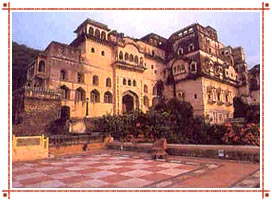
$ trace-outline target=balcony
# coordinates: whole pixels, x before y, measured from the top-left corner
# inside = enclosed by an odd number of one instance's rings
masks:
[[[146,70],[146,67],[140,64],[126,62],[126,61],[119,60],[115,62],[112,64],[120,69],[128,70],[132,71],[136,71],[143,72]]]

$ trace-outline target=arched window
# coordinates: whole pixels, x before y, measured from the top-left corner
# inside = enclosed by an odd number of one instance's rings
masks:
[[[178,51],[178,55],[183,55],[183,48],[179,48]]]
[[[78,72],[77,75],[77,82],[80,83],[84,83],[84,77],[82,73]]]
[[[128,83],[128,85],[131,86],[131,80],[129,78]]]
[[[155,51],[153,49],[151,53],[152,57],[156,56],[155,55]]]
[[[62,96],[61,97],[63,98],[61,99],[69,100],[70,98],[70,89],[66,86],[64,85],[60,87],[60,88],[62,92],[62,95],[61,93]]]
[[[125,53],[125,60],[128,60],[129,54],[127,53]]]
[[[95,31],[95,37],[100,38],[100,32],[97,28]]]
[[[149,98],[146,96],[145,95],[143,99],[144,103],[143,101],[145,107],[146,105],[148,108],[149,104]]]
[[[176,67],[177,66],[173,67],[173,73],[176,73],[177,69]]]
[[[188,52],[194,51],[194,44],[190,44],[188,47]]]
[[[91,35],[93,35],[94,31],[93,27],[89,27],[89,29],[88,33]]]
[[[136,80],[133,80],[133,86],[136,86]]]
[[[92,46],[91,51],[91,53],[95,53],[95,50]]]
[[[195,62],[192,62],[190,65],[190,71],[192,72],[196,72],[197,70],[197,66]]]
[[[144,92],[147,93],[148,93],[148,86],[146,85],[144,85]]]
[[[100,95],[98,91],[96,90],[92,90],[90,94],[90,102],[95,103],[99,103],[100,101]]]
[[[177,67],[177,71],[180,72],[181,70],[181,66],[179,64]]]
[[[185,100],[185,96],[184,92],[178,92],[178,99],[181,99],[179,100],[184,101]]]
[[[121,50],[119,53],[119,60],[123,60],[123,52]]]
[[[76,88],[75,95],[75,100],[76,102],[80,101],[84,101],[85,99],[85,92],[81,87],[77,89]]]
[[[143,65],[143,59],[144,58],[140,57],[140,65]]]
[[[228,93],[226,94],[225,95],[225,102],[229,102],[229,97]]]
[[[185,65],[183,63],[181,66],[181,71],[183,71],[184,73],[185,69]]]
[[[123,85],[126,85],[126,79],[124,77],[123,81]]]
[[[61,70],[60,73],[60,79],[61,81],[65,81],[67,79],[66,75],[66,71],[65,70]]]
[[[106,34],[103,30],[101,34],[101,39],[104,40],[106,40]]]
[[[97,75],[94,75],[93,78],[92,82],[93,80],[93,85],[99,85],[99,79]]]
[[[136,54],[135,59],[135,63],[138,64],[138,56]]]
[[[156,84],[153,88],[153,95],[157,95],[157,87]]]
[[[105,51],[101,51],[101,55],[104,56],[105,56]]]
[[[108,90],[106,93],[105,91],[104,98],[104,103],[112,103],[112,95]]]
[[[132,54],[130,54],[130,62],[133,62],[134,59]]]
[[[111,87],[111,80],[112,79],[108,78],[106,80],[106,87]]]
[[[218,92],[217,95],[217,100],[220,101],[221,101],[221,92]]]
[[[42,59],[39,63],[38,70],[38,72],[45,72],[45,63]]]

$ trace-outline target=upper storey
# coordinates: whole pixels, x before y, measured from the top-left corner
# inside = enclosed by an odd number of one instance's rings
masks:
[[[210,26],[203,27],[201,24],[195,23],[180,30],[174,33],[169,37],[168,42],[168,59],[174,57],[179,54],[192,54],[192,52],[201,51],[212,56],[216,57],[224,62],[233,66],[246,62],[245,61],[244,51],[242,47],[233,48],[229,46],[226,46],[218,40],[218,35],[216,30]]]
[[[243,83],[247,83],[247,66],[245,62],[245,57],[243,47],[232,48],[231,46],[226,46],[218,40],[218,34],[216,30],[210,26],[204,27],[197,23],[188,26],[174,33],[167,39],[154,33],[151,33],[139,39],[130,37],[115,30],[109,29],[107,25],[87,18],[83,23],[78,26],[75,31],[77,38],[68,45],[53,43],[46,49],[45,54],[49,54],[69,60],[71,59],[76,62],[93,66],[101,66],[106,67],[117,66],[123,69],[134,70],[142,72],[150,68],[155,70],[157,65],[159,69],[157,75],[158,77],[168,71],[173,70],[173,63],[178,62],[181,58],[181,64],[184,60],[185,65],[192,66],[187,70],[183,70],[183,72],[191,73],[201,76],[203,75],[222,80],[226,80],[234,84]],[[50,48],[54,46],[59,48]],[[187,77],[186,74],[182,76]]]
[[[202,55],[207,54],[216,57],[221,60],[221,62],[228,64],[232,66],[240,65],[245,63],[245,58],[244,51],[242,47],[233,48],[225,45],[218,41],[218,35],[216,30],[210,26],[203,27],[201,24],[196,23],[186,27],[174,33],[167,39],[154,33],[151,33],[139,39],[129,37],[124,35],[124,33],[120,33],[115,30],[110,30],[107,25],[90,19],[87,19],[74,31],[77,35],[76,39],[71,44],[72,46],[77,47],[88,38],[107,45],[124,47],[128,44],[132,44],[138,48],[139,52],[147,57],[166,63],[173,58],[179,55],[187,55],[197,51],[202,51]]]
[[[103,24],[104,23],[97,22],[88,18],[79,26],[77,28],[74,32],[78,35],[76,36],[79,37],[81,35],[85,35],[94,36],[103,40],[107,40],[107,36],[110,30],[107,25]]]

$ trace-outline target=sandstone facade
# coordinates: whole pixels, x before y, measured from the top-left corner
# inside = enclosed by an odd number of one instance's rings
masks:
[[[75,29],[76,37],[69,45],[52,41],[39,57],[28,66],[27,80],[27,86],[31,88],[44,88],[61,92],[61,104],[69,109],[70,118],[98,117],[107,114],[120,114],[138,108],[146,112],[150,106],[155,103],[157,98],[163,95],[168,99],[175,97],[191,103],[194,109],[195,115],[200,115],[213,123],[223,123],[225,119],[233,117],[233,97],[238,96],[249,96],[248,67],[245,61],[245,55],[242,47],[232,48],[221,43],[218,39],[217,31],[210,26],[204,27],[199,24],[193,24],[174,33],[167,39],[153,33],[147,35],[139,39],[132,38],[114,30],[110,30],[107,25],[88,19]]]

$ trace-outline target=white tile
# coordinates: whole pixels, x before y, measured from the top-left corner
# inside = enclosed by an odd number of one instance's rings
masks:
[[[39,172],[33,172],[35,173],[31,173],[19,175],[13,175],[13,178],[16,180],[22,180],[34,178],[45,176],[46,176],[46,174]]]
[[[52,180],[48,181],[42,182],[36,184],[26,185],[27,188],[53,188],[62,187],[66,186],[66,184],[58,180]]]
[[[90,167],[91,166],[87,166],[78,165],[76,166],[70,167],[66,167],[64,168],[71,171],[75,171],[89,169]]]
[[[134,170],[121,173],[123,175],[133,177],[139,177],[151,174],[152,173],[154,173],[149,171],[138,169]]]
[[[20,182],[16,181],[12,181],[12,187],[15,188],[19,188],[23,186]]]
[[[61,179],[75,176],[79,176],[81,174],[74,172],[64,172],[66,173],[61,173],[49,175],[51,178],[57,179]]]
[[[112,175],[116,174],[116,173],[109,171],[98,171],[100,172],[88,173],[90,174],[86,174],[84,175],[89,176],[93,178],[101,178]]]
[[[167,169],[156,172],[159,173],[169,175],[174,176],[188,172],[190,170],[184,170],[180,169],[170,168],[171,169]]]

